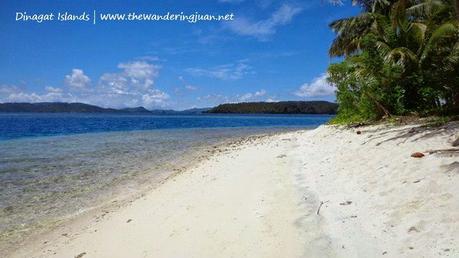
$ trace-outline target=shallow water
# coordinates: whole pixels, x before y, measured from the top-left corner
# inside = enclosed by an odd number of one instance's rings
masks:
[[[103,126],[93,127],[105,131],[95,133],[88,129],[82,130],[86,133],[75,134],[72,123],[66,127],[61,122],[70,119],[78,120],[78,116],[65,117],[61,116],[32,118],[19,115],[11,125],[15,128],[19,127],[17,121],[27,122],[36,121],[31,133],[17,133],[13,137],[11,133],[2,134],[0,142],[0,247],[19,241],[23,237],[49,227],[63,219],[121,195],[139,193],[171,174],[178,169],[188,165],[204,154],[204,151],[228,139],[235,139],[249,135],[270,133],[317,126],[321,120],[314,119],[315,123],[296,125],[299,121],[284,123],[290,118],[281,118],[277,120],[278,126],[273,126],[274,122],[273,118],[253,118],[221,117],[216,120],[232,126],[225,128],[193,128],[120,131],[121,127],[110,127],[106,124],[135,125],[132,119],[151,119],[149,118],[120,118],[124,123],[110,117],[111,122],[97,120],[92,123],[102,123]],[[267,120],[268,126],[233,127],[233,125],[250,123],[263,124],[260,120]],[[167,122],[165,120],[161,123],[177,125],[177,120]],[[212,119],[198,121],[203,126]],[[10,128],[1,128],[1,132],[14,131]],[[10,123],[3,120],[0,124],[4,125]],[[56,128],[51,134],[53,122]],[[38,135],[55,135],[51,136],[36,136]],[[119,130],[105,130],[115,128]]]

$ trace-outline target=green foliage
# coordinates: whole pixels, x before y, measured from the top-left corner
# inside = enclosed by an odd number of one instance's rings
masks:
[[[346,121],[353,122],[375,120],[393,115],[401,115],[416,114],[420,115],[443,114],[457,114],[459,110],[459,41],[458,0],[400,0],[396,1],[366,0],[355,2],[363,7],[362,13],[354,17],[344,18],[331,23],[330,26],[337,34],[330,49],[330,56],[344,56],[344,61],[329,66],[329,81],[337,87],[338,114],[334,121]]]
[[[336,114],[338,104],[325,101],[282,101],[280,102],[252,102],[236,103],[222,104],[207,111],[206,113],[224,113],[247,114],[261,113],[268,114]]]

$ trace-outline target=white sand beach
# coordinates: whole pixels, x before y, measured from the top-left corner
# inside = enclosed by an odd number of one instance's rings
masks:
[[[397,126],[378,125],[348,129],[325,126],[309,131],[301,131],[265,137],[258,137],[218,150],[206,160],[170,178],[154,190],[129,203],[88,212],[36,240],[19,247],[9,257],[213,257],[455,257],[459,257],[459,152],[441,151],[429,154],[428,150],[452,149],[451,142],[459,136],[459,123],[451,123],[444,127],[432,129],[417,125]],[[426,155],[421,158],[410,157],[413,152],[421,152]]]

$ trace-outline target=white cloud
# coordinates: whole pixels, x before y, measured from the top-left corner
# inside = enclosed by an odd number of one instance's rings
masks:
[[[76,69],[72,69],[72,70],[71,74],[65,76],[65,83],[71,88],[80,90],[85,89],[89,86],[90,81],[91,81],[89,77],[84,74],[83,70],[74,68]]]
[[[228,28],[239,35],[250,36],[254,37],[260,40],[266,40],[270,36],[276,33],[278,27],[290,23],[293,18],[302,11],[302,8],[288,4],[283,4],[280,8],[273,13],[270,18],[263,20],[257,21],[253,21],[249,19],[241,17],[230,23],[227,23]]]
[[[53,101],[70,102],[80,102],[108,107],[120,108],[125,107],[143,106],[147,108],[160,107],[167,105],[168,94],[153,87],[155,80],[159,75],[159,67],[146,61],[132,61],[118,64],[119,71],[114,73],[106,73],[101,75],[96,86],[91,91],[87,90],[90,80],[81,69],[73,69],[71,74],[65,76],[65,84],[69,86],[68,90],[49,86],[45,88],[45,93],[30,92],[15,86],[0,85],[0,102],[49,102]]]
[[[262,89],[262,90],[257,91],[253,93],[247,93],[242,95],[237,99],[241,102],[245,102],[250,101],[262,100],[259,98],[265,95],[266,95],[266,91]]]
[[[169,99],[169,95],[164,92],[161,91],[156,89],[150,89],[149,91],[142,95],[142,99],[144,106],[149,107],[151,107],[159,105],[159,106],[163,106],[165,101]]]
[[[255,92],[255,94],[254,94],[256,97],[263,96],[266,94],[266,91],[262,89],[262,90]]]
[[[128,94],[128,82],[129,82],[127,78],[121,74],[113,73],[106,73],[101,76],[99,82],[99,86],[103,88],[105,92],[116,94]]]
[[[33,92],[28,92],[24,89],[14,86],[4,85],[0,85],[0,102],[41,102],[64,101],[72,101],[72,95],[64,92],[61,88],[47,87],[45,88],[46,92],[42,94],[37,93]]]
[[[328,82],[327,79],[328,75],[325,73],[320,76],[313,79],[312,82],[303,84],[294,94],[297,96],[302,97],[320,97],[331,96],[335,95],[336,87]]]
[[[95,99],[93,101],[100,105],[107,106],[116,106],[120,107],[135,106],[143,106],[147,108],[150,108],[158,106],[164,106],[167,99],[169,99],[169,95],[153,87],[156,79],[159,75],[159,71],[160,67],[143,60],[139,61],[134,61],[118,64],[119,72],[115,73],[105,73],[100,78],[97,90],[99,96]]]
[[[234,64],[227,64],[214,67],[210,68],[187,68],[185,71],[194,76],[201,77],[203,76],[223,80],[235,80],[243,78],[245,75],[253,73],[251,66],[247,65],[244,60],[238,62]]]
[[[133,62],[122,63],[118,64],[118,68],[123,69],[125,75],[129,77],[140,79],[155,77],[159,74],[158,69],[159,67],[149,63],[146,61],[131,61]]]
[[[240,96],[239,100],[243,102],[247,101],[253,97],[253,94],[251,93],[245,93],[247,94],[242,94],[244,95]]]
[[[59,88],[54,88],[56,87],[47,86],[49,87],[45,87],[45,90],[49,93],[53,93],[57,94],[58,93],[62,93],[63,91],[63,89]]]

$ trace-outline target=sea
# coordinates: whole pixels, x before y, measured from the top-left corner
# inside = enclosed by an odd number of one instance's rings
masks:
[[[0,114],[0,250],[20,242],[38,232],[43,232],[76,215],[115,199],[125,196],[133,196],[154,187],[163,180],[209,154],[211,149],[228,142],[254,135],[263,135],[302,129],[311,129],[327,122],[333,116],[327,115],[138,115],[80,114],[24,114]]]

